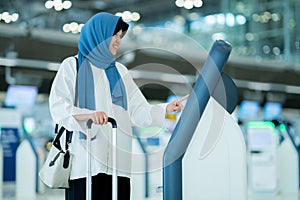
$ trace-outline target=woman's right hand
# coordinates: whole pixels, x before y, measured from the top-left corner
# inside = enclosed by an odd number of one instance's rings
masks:
[[[108,116],[105,112],[99,111],[97,111],[91,114],[90,115],[90,119],[92,119],[93,123],[99,125],[103,125],[108,123]]]

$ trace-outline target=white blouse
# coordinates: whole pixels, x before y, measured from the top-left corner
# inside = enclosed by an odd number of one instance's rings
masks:
[[[92,65],[92,69],[94,78],[94,83],[95,105],[97,111],[102,111],[106,112],[108,116],[114,118],[118,124],[117,133],[117,167],[119,176],[130,177],[131,171],[132,147],[132,126],[146,127],[149,126],[156,126],[163,127],[165,120],[166,104],[150,105],[134,82],[126,67],[116,61],[116,66],[123,80],[126,90],[127,95],[128,109],[126,110],[119,106],[112,104],[109,83],[104,70],[96,67]],[[79,132],[86,132],[86,122],[79,122],[73,116],[79,114],[89,114],[95,112],[92,110],[85,109],[74,106],[75,92],[77,72],[76,67],[76,59],[73,57],[67,57],[61,64],[52,85],[49,98],[49,103],[50,111],[53,121],[58,124],[73,132],[72,141],[70,145],[70,151],[73,155],[71,175],[71,179],[86,177],[86,147],[85,149],[86,139],[79,139]],[[111,135],[112,133],[111,124],[105,125],[92,125],[91,134],[95,139],[91,141],[91,151],[92,159],[91,166],[93,175],[100,173],[112,174],[112,150]],[[64,145],[64,136],[61,142]]]

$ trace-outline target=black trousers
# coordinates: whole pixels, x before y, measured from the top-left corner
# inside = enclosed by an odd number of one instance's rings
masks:
[[[113,176],[101,173],[97,175],[92,177],[92,200],[112,200],[112,177]],[[86,178],[82,178],[80,179],[70,180],[69,185],[70,183],[70,188],[65,190],[65,200],[85,200],[86,198]],[[118,200],[130,200],[130,179],[125,177],[118,177]]]

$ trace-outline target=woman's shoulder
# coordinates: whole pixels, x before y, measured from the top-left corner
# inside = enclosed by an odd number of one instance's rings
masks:
[[[77,60],[76,56],[71,56],[64,58],[60,65],[60,70],[67,71],[74,71],[78,70],[76,68],[77,64],[75,63],[77,62],[76,58]]]
[[[116,62],[116,66],[120,73],[124,74],[128,72],[128,70],[126,66],[119,62]]]
[[[74,64],[77,58],[77,56],[69,56],[65,58],[64,58],[61,63],[62,64]]]

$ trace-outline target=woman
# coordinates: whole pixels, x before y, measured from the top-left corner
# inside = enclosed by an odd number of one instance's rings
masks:
[[[72,166],[70,181],[70,188],[66,190],[66,199],[71,200],[80,200],[85,199],[86,153],[86,132],[85,124],[88,119],[93,119],[93,125],[91,130],[92,180],[92,197],[94,200],[111,199],[112,182],[111,153],[111,126],[107,125],[108,116],[116,119],[118,125],[117,138],[117,150],[118,158],[117,162],[118,174],[118,199],[130,199],[131,148],[132,144],[132,125],[143,127],[150,126],[163,126],[165,114],[168,112],[179,112],[182,108],[181,100],[174,101],[169,104],[153,105],[148,104],[146,100],[128,72],[127,68],[123,65],[115,61],[115,56],[121,43],[121,40],[128,28],[128,24],[123,21],[120,17],[106,13],[98,13],[89,20],[82,29],[78,43],[78,70],[76,67],[76,59],[73,57],[66,58],[62,63],[53,82],[49,98],[50,113],[55,123],[62,125],[67,129],[73,132],[72,141],[70,145],[70,151],[73,155]],[[78,98],[76,98],[76,90]]]

